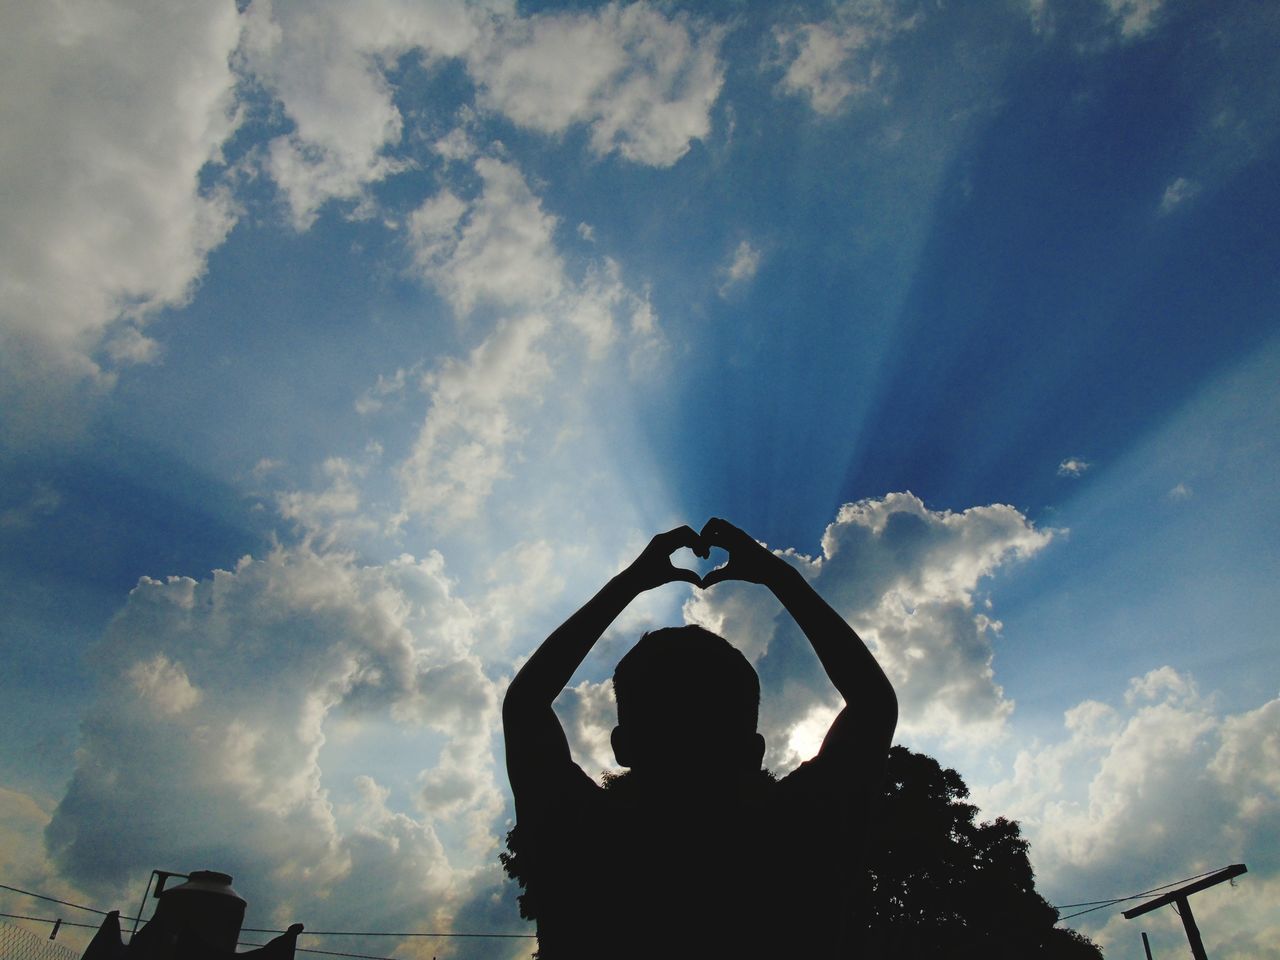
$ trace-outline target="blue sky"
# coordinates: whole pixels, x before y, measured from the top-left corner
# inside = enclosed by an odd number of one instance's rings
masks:
[[[113,906],[131,903],[151,867],[227,869],[262,923],[345,928],[519,930],[494,847],[511,820],[495,704],[520,659],[659,529],[722,514],[794,559],[876,650],[904,702],[899,740],[960,768],[987,815],[1021,820],[1043,893],[1055,904],[1118,896],[1241,860],[1251,868],[1238,887],[1204,895],[1196,913],[1215,956],[1279,956],[1280,694],[1278,645],[1280,263],[1280,17],[1269,4],[1180,0],[1027,0],[971,5],[874,1],[776,4],[254,3],[16,5],[1,15],[5,99],[0,242],[0,628],[7,657],[0,679],[0,882]],[[783,770],[802,758],[834,708],[833,694],[768,597],[731,583],[697,596],[673,585],[636,604],[604,639],[560,704],[578,758],[591,773],[607,766],[611,665],[646,625],[693,620],[722,630],[754,659],[765,683],[768,762]],[[1105,910],[1077,921],[1114,957],[1141,956],[1136,926]],[[407,945],[396,955],[491,956],[492,946]],[[1182,948],[1175,916],[1148,923],[1157,951]]]

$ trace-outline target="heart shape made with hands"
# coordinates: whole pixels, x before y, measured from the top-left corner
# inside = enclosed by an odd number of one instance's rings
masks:
[[[726,568],[729,564],[729,554],[724,548],[707,544],[704,539],[698,547],[683,547],[676,550],[671,557],[672,566],[693,573],[699,578],[698,587],[703,589],[707,586],[703,581],[712,571]],[[687,558],[679,556],[686,550],[693,555],[693,562],[686,562]]]
[[[725,580],[742,580],[764,583],[759,554],[768,556],[767,549],[738,528],[723,519],[712,517],[699,532],[686,525],[655,535],[634,564],[649,585],[646,589],[669,582],[680,581],[691,583],[703,589]],[[712,549],[728,554],[727,562],[714,565],[703,574],[688,566],[679,566],[670,559],[685,548],[704,561],[709,561]]]

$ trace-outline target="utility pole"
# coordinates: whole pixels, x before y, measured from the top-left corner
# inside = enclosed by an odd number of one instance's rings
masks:
[[[1193,894],[1209,888],[1247,872],[1245,864],[1234,864],[1226,868],[1194,882],[1183,886],[1132,909],[1122,912],[1124,918],[1131,919],[1168,904],[1173,904],[1183,922],[1184,927],[1195,960],[1207,960],[1204,946],[1189,903],[1189,897]]]

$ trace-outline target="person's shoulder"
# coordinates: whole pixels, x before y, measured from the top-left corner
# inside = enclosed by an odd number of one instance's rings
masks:
[[[814,804],[825,801],[847,807],[871,798],[881,788],[880,777],[860,775],[864,772],[856,764],[833,763],[832,758],[816,757],[802,763],[774,784],[779,803]]]
[[[541,820],[575,815],[576,811],[599,801],[605,791],[579,766],[571,761],[557,766],[514,792],[517,820]]]

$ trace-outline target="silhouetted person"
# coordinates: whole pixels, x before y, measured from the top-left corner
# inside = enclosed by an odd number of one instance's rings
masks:
[[[503,708],[508,770],[515,798],[521,871],[536,905],[541,960],[699,958],[823,958],[840,954],[857,909],[850,890],[861,876],[862,848],[896,722],[896,697],[882,670],[849,625],[813,591],[799,572],[723,519],[710,519],[700,534],[686,526],[655,536],[639,557],[547,638],[512,680]],[[635,596],[678,579],[705,588],[732,578],[768,587],[801,628],[846,705],[833,723],[817,756],[778,782],[761,770],[765,741],[756,731],[760,681],[748,661],[724,639],[698,627],[669,628],[645,635],[617,666],[614,678],[619,723],[611,735],[615,758],[631,771],[602,789],[575,764],[551,704],[600,636]],[[704,577],[671,565],[670,554],[686,546],[705,558],[712,546],[726,549],[730,561]]]

